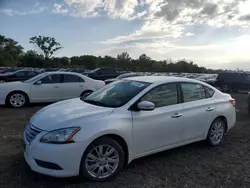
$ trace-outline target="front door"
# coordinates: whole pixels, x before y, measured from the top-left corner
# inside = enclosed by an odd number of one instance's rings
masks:
[[[179,104],[179,99],[177,90],[177,86],[175,83],[171,83],[158,86],[154,88],[141,98],[140,101],[149,101],[155,103],[155,109],[152,111],[132,111],[133,122],[134,144],[134,151],[135,155],[140,156],[156,150],[182,142],[183,128],[183,117],[182,112],[183,108],[182,104]]]
[[[60,89],[61,83],[61,75],[59,74],[52,74],[54,75],[50,75],[46,76],[40,80],[39,81],[41,81],[41,84],[37,84],[38,82],[37,80],[37,82],[32,85],[30,93],[32,101],[33,102],[52,102],[57,101],[62,99],[63,94],[61,88]]]

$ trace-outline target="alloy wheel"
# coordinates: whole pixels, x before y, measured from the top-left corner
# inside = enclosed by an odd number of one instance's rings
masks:
[[[119,165],[119,156],[118,152],[113,146],[109,145],[98,145],[91,149],[89,153],[86,155],[85,166],[88,173],[88,174],[94,178],[102,179],[107,178],[113,175],[117,169]]]
[[[14,93],[16,94],[11,95],[9,99],[9,103],[14,107],[17,108],[21,107],[25,104],[26,100],[25,96],[23,94],[19,93]]]
[[[210,139],[212,145],[218,145],[222,140],[224,135],[225,129],[224,122],[220,120],[219,120],[215,122],[214,122],[210,130],[210,131],[209,135]]]

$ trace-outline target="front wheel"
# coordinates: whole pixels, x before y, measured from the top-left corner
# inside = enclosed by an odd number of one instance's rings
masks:
[[[108,180],[112,178],[117,174],[119,173],[123,166],[125,158],[124,157],[124,153],[120,145],[114,140],[110,138],[106,137],[104,137],[93,142],[86,150],[82,158],[81,167],[81,172],[86,179],[93,181],[104,181]]]
[[[11,106],[12,107],[16,108],[20,108],[27,104],[28,102],[28,98],[26,94],[22,92],[15,92],[11,93],[8,95],[6,100],[7,104]]]
[[[219,145],[222,141],[224,137],[224,135],[226,131],[226,125],[224,120],[220,118],[217,118],[212,124],[209,130],[206,141],[209,145],[214,146],[215,146]]]
[[[5,83],[7,81],[3,80],[0,80],[0,83]]]

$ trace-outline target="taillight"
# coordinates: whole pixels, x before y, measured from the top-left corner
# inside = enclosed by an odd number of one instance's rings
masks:
[[[236,105],[236,100],[232,98],[228,101],[232,104],[233,107],[237,106]]]

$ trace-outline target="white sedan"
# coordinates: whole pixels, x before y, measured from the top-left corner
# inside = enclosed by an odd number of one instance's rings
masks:
[[[85,76],[81,74],[68,72],[49,72],[47,73],[43,73],[36,76],[26,81],[20,82],[12,82],[4,83],[0,84],[0,105],[6,104],[11,106],[17,108],[21,107],[29,103],[54,102],[62,100],[74,98],[79,97],[85,97],[94,91],[104,86],[106,84],[102,81],[94,80]]]
[[[229,94],[225,94],[205,83],[187,78],[178,78],[159,76],[151,76],[147,77],[134,77],[114,82],[93,93],[84,99],[78,98],[55,103],[42,109],[33,116],[25,129],[24,134],[25,149],[24,154],[26,160],[32,170],[44,174],[57,177],[64,177],[75,176],[80,174],[89,179],[95,181],[105,181],[115,176],[121,169],[123,165],[129,163],[135,159],[172,148],[203,140],[213,146],[219,145],[222,141],[225,133],[229,131],[235,124],[236,120],[235,100]]]

